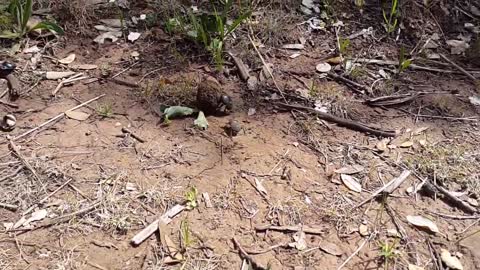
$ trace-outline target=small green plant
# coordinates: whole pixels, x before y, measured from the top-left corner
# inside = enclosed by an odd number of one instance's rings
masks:
[[[413,59],[407,59],[406,56],[406,52],[404,48],[402,47],[400,50],[399,61],[398,72],[399,74],[403,72],[410,66]]]
[[[197,199],[198,195],[198,191],[195,187],[191,187],[190,190],[187,191],[185,195],[186,202],[186,206],[188,210],[190,210],[194,209],[199,206],[198,205]]]
[[[31,25],[30,19],[32,15],[32,0],[11,0],[7,10],[12,17],[14,22],[13,29],[5,30],[0,33],[0,38],[7,39],[15,39],[20,38],[26,35],[30,32],[36,30],[50,30],[55,32],[58,34],[64,34],[63,29],[54,23],[45,21],[40,22],[34,25]]]
[[[311,84],[310,85],[308,91],[309,89],[309,95],[313,97],[316,97],[317,96],[319,91],[318,92],[317,84],[316,86],[315,81],[312,80]]]
[[[384,268],[385,270],[389,269],[388,266],[389,262],[395,259],[395,257],[397,254],[397,252],[395,248],[397,244],[395,240],[393,243],[390,244],[387,240],[383,242],[382,241],[379,245],[380,249],[380,256],[382,257],[384,264]]]
[[[187,31],[187,35],[194,39],[197,42],[201,44],[211,53],[217,68],[223,68],[223,56],[225,41],[230,34],[239,27],[242,22],[250,16],[251,12],[249,11],[243,13],[230,24],[227,24],[228,14],[233,4],[234,0],[223,0],[225,1],[220,1],[223,6],[223,10],[219,13],[215,7],[213,14],[201,13],[203,14],[195,14],[190,11],[189,13],[188,20],[190,29]]]
[[[390,10],[387,15],[387,13],[386,0],[384,3],[382,7],[383,18],[384,20],[386,30],[388,34],[394,32],[397,27],[399,14],[398,13],[398,0],[391,0],[391,3]]]
[[[345,56],[347,54],[349,46],[350,46],[350,41],[351,40],[347,39],[340,38],[339,41],[339,51],[340,55]]]
[[[101,104],[97,109],[97,114],[103,117],[108,118],[112,117],[113,115],[113,106],[110,104],[108,104],[104,103],[106,104]]]
[[[182,248],[185,249],[189,247],[193,244],[193,240],[191,236],[190,227],[189,223],[187,219],[183,220],[182,219],[180,226],[180,234],[181,238]]]
[[[365,0],[356,0],[354,1],[356,6],[361,10],[363,10],[363,9],[365,5]]]

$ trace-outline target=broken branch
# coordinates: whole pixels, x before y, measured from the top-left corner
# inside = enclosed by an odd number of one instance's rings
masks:
[[[268,224],[266,225],[260,225],[255,227],[256,232],[257,231],[262,231],[271,230],[275,231],[292,232],[297,232],[302,231],[307,234],[322,235],[326,232],[323,228],[317,228],[301,225],[303,226],[276,226]]]
[[[309,107],[298,105],[292,105],[284,103],[276,103],[279,105],[285,107],[300,110],[304,110],[316,114],[320,119],[335,123],[342,126],[361,132],[369,133],[376,136],[385,137],[394,137],[397,135],[395,131],[384,131],[369,127],[363,124],[359,123],[346,119],[334,116],[327,113],[321,112]]]

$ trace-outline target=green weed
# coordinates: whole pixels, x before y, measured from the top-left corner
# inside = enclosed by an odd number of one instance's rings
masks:
[[[349,46],[350,46],[350,41],[351,40],[347,39],[340,38],[339,41],[339,53],[343,56],[347,55]]]
[[[413,59],[407,59],[406,56],[405,49],[402,47],[400,50],[399,61],[398,72],[399,74],[406,70],[411,64]]]
[[[217,68],[222,69],[224,60],[223,55],[225,42],[228,36],[240,26],[243,21],[250,17],[251,11],[242,12],[230,25],[228,22],[228,15],[232,8],[234,0],[222,0],[224,1],[219,1],[222,7],[222,11],[218,11],[216,7],[212,5],[214,10],[213,13],[207,13],[195,14],[189,10],[187,20],[187,22],[183,27],[180,19],[177,18],[176,21],[169,20],[166,25],[167,29],[172,30],[176,28],[179,21],[178,26],[182,27],[187,36],[203,46],[212,56]]]
[[[3,30],[0,34],[0,38],[7,39],[15,39],[20,38],[35,30],[50,30],[55,32],[58,34],[64,34],[63,29],[56,24],[52,22],[44,21],[38,23],[34,25],[30,25],[29,22],[32,15],[32,0],[11,0],[7,10],[10,15],[13,19],[14,23],[12,29]]]
[[[186,192],[185,197],[186,201],[186,205],[187,209],[191,210],[196,208],[197,206],[198,208],[197,196],[198,198],[198,191],[195,187],[191,187],[189,191]]]
[[[190,226],[188,220],[186,219],[184,220],[182,220],[180,226],[180,232],[182,243],[182,248],[185,249],[189,247],[193,244],[193,241],[190,230]]]
[[[382,7],[383,18],[384,20],[386,30],[388,34],[389,34],[395,31],[397,27],[398,23],[399,12],[398,9],[398,1],[400,0],[391,0],[391,4],[389,12],[387,12],[386,1],[385,2]]]
[[[113,115],[113,106],[110,104],[105,104],[107,103],[100,105],[97,109],[97,114],[103,117],[108,118],[112,117]]]
[[[394,242],[390,244],[388,241],[384,241],[379,244],[380,252],[380,256],[382,257],[384,264],[384,268],[385,270],[389,269],[388,266],[390,261],[394,260],[397,254],[397,250],[395,248],[397,244],[395,240]]]

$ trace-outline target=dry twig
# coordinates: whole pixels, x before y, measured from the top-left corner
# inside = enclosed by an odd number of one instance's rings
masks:
[[[299,110],[304,110],[316,114],[320,118],[327,121],[336,123],[336,124],[358,131],[372,134],[373,135],[383,137],[394,137],[398,134],[394,131],[384,131],[369,127],[363,124],[359,123],[346,119],[338,117],[322,112],[321,112],[309,107],[298,105],[293,105],[282,103],[275,103],[284,107],[291,108]]]
[[[256,232],[257,231],[262,231],[271,230],[275,231],[292,232],[297,232],[302,231],[307,234],[320,235],[326,234],[325,233],[325,229],[321,228],[316,228],[308,226],[303,225],[299,226],[276,226],[268,224],[266,225],[260,225],[255,227]]]
[[[260,263],[256,261],[253,257],[248,254],[240,244],[236,238],[234,236],[232,240],[239,251],[240,254],[242,258],[248,260],[252,265],[254,269],[256,269],[267,270],[268,268],[264,266]]]
[[[122,127],[121,131],[126,134],[128,134],[133,138],[142,143],[144,143],[147,141],[145,140],[134,133],[127,128],[126,127]]]
[[[65,112],[63,112],[38,126],[34,128],[29,130],[24,133],[13,138],[12,141],[15,141],[27,136],[36,131],[39,130],[45,126],[58,120],[65,116]],[[96,97],[85,102],[66,111],[66,112],[73,111],[87,105],[92,102],[97,100],[105,96],[105,93],[101,95]]]

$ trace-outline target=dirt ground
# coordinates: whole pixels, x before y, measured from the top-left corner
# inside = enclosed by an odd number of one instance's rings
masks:
[[[285,45],[304,37],[309,42],[299,57],[292,59],[288,50],[279,49],[281,45],[271,44],[259,49],[274,67],[274,76],[290,104],[312,105],[296,89],[308,87],[314,80],[317,99],[325,101],[332,114],[384,130],[397,130],[397,136],[387,139],[356,131],[319,118],[305,110],[290,110],[277,104],[281,99],[272,80],[265,80],[253,91],[237,76],[235,65],[228,60],[225,65],[229,72],[217,73],[209,60],[194,53],[176,54],[189,46],[179,42],[174,45],[159,27],[152,27],[148,34],[134,43],[121,41],[99,45],[92,44],[90,36],[76,36],[67,32],[41,61],[36,70],[68,71],[68,66],[53,61],[75,52],[75,63],[109,66],[109,78],[121,71],[116,81],[101,76],[101,68],[83,72],[100,80],[63,86],[53,98],[51,94],[59,82],[54,80],[36,80],[29,53],[17,53],[14,58],[18,66],[16,73],[22,80],[23,94],[16,102],[18,109],[1,104],[1,116],[11,112],[17,118],[16,129],[2,133],[0,151],[0,269],[248,269],[242,264],[253,263],[253,269],[455,269],[443,262],[442,250],[447,250],[467,269],[480,269],[480,246],[478,206],[480,191],[478,166],[480,133],[478,122],[478,107],[471,104],[468,98],[476,94],[475,85],[462,74],[408,69],[393,79],[380,79],[370,97],[419,92],[438,93],[417,96],[412,102],[392,107],[367,105],[360,96],[343,82],[320,76],[314,66],[330,57],[336,46],[335,31],[306,32],[304,25],[298,25],[278,42]],[[193,126],[194,117],[175,118],[168,125],[159,121],[160,105],[188,105],[195,95],[196,85],[207,76],[217,76],[223,89],[233,97],[234,112],[226,116],[208,116],[208,130],[201,130]],[[130,243],[133,237],[175,205],[187,205],[186,195],[192,187],[197,189],[197,206],[183,211],[137,246]],[[358,38],[351,41],[350,54],[367,58],[379,51],[390,59],[398,57],[392,39],[374,40]],[[255,75],[261,71],[262,64],[253,48],[244,44],[243,39],[230,48],[246,59]],[[100,95],[99,99],[75,111],[89,114],[88,118],[80,121],[63,116],[33,133],[19,136],[74,107]],[[372,198],[380,188],[406,171],[411,173],[393,193]],[[356,24],[350,16],[343,17],[345,36],[355,32],[369,22],[372,15],[367,13],[362,24]],[[423,216],[438,226],[438,231],[413,225],[408,216]],[[360,84],[372,85],[370,74],[382,67],[365,65],[365,75],[354,76]],[[236,120],[242,128],[237,136],[230,136],[226,130],[230,120]],[[44,216],[15,228],[10,226],[33,214]],[[434,192],[425,187],[416,192],[415,187],[421,183],[434,185]],[[435,186],[455,195],[453,203]],[[349,179],[360,185],[361,192],[345,183]],[[468,70],[477,77],[480,70],[469,66]],[[121,131],[126,128],[143,140]],[[464,66],[463,59],[448,55]],[[139,59],[132,59],[132,52],[139,52]],[[182,104],[170,104],[182,99]]]

